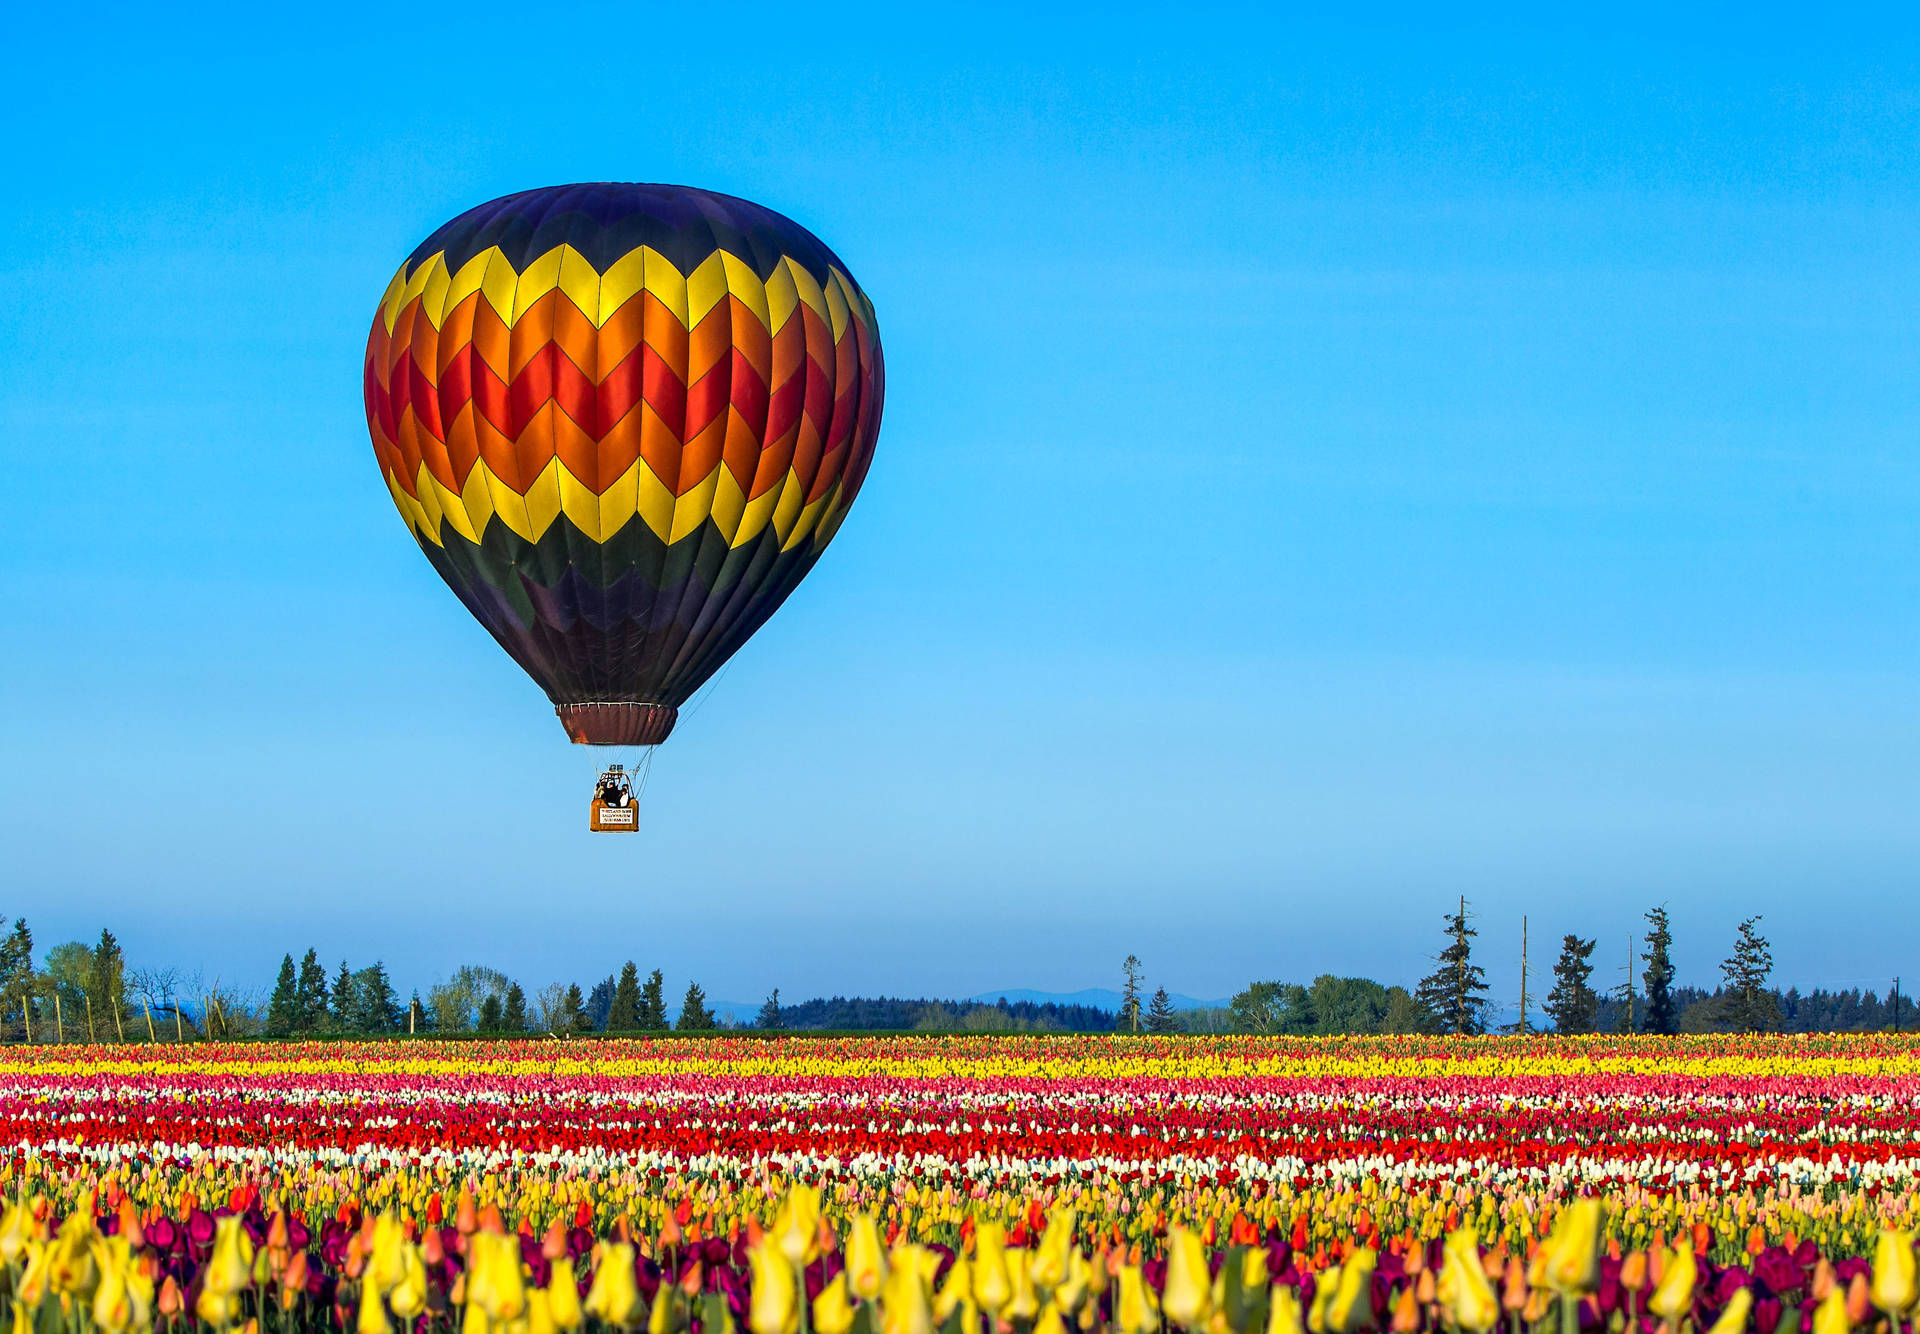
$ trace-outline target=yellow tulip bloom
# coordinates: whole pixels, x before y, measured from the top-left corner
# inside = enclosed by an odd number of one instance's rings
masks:
[[[1602,1219],[1600,1201],[1587,1196],[1573,1201],[1564,1207],[1542,1252],[1542,1278],[1546,1286],[1561,1297],[1580,1297],[1595,1291],[1599,1283],[1600,1232]]]
[[[1851,1325],[1846,1308],[1846,1298],[1838,1285],[1834,1285],[1816,1309],[1812,1324],[1812,1334],[1849,1334]]]
[[[635,1278],[633,1249],[629,1245],[603,1243],[596,1247],[594,1275],[583,1305],[583,1312],[611,1325],[626,1329],[636,1328],[648,1314]]]
[[[1306,1315],[1306,1326],[1311,1334],[1331,1334],[1328,1319],[1328,1309],[1338,1288],[1340,1271],[1331,1268],[1315,1274],[1315,1290],[1310,1307]]]
[[[570,1259],[564,1256],[551,1261],[550,1278],[546,1291],[549,1315],[557,1329],[570,1332],[578,1329],[584,1321],[575,1273]]]
[[[1697,1265],[1691,1244],[1683,1242],[1669,1253],[1662,1277],[1647,1301],[1647,1310],[1674,1325],[1692,1309],[1694,1291],[1697,1281]]]
[[[63,1295],[90,1299],[99,1280],[94,1244],[97,1236],[90,1218],[77,1214],[65,1222],[50,1248],[50,1280],[53,1290]],[[235,1218],[229,1221],[237,1227],[239,1220]],[[247,1282],[243,1271],[241,1286]],[[219,1260],[217,1248],[214,1259]]]
[[[978,1328],[980,1312],[973,1295],[973,1277],[971,1264],[964,1253],[956,1256],[946,1278],[933,1303],[933,1318],[937,1324],[944,1325],[956,1310],[960,1311],[962,1322],[966,1329],[971,1330]]]
[[[1920,1277],[1917,1273],[1913,1234],[1883,1229],[1878,1238],[1872,1270],[1870,1294],[1873,1305],[1894,1319],[1920,1301]]]
[[[843,1273],[824,1286],[811,1305],[812,1323],[815,1334],[848,1334],[854,1322],[855,1308],[849,1297],[849,1285],[846,1273]]]
[[[405,1276],[405,1253],[410,1245],[398,1220],[390,1213],[384,1213],[375,1221],[372,1244],[364,1279],[383,1295],[400,1283]]]
[[[1326,1322],[1332,1334],[1349,1334],[1372,1323],[1371,1280],[1377,1264],[1377,1252],[1368,1247],[1358,1247],[1349,1256],[1339,1271],[1338,1282],[1326,1310]]]
[[[411,1320],[424,1312],[427,1296],[427,1274],[417,1246],[405,1242],[401,1262],[401,1277],[387,1294],[390,1307],[396,1316]]]
[[[1743,1287],[1736,1290],[1710,1329],[1708,1334],[1745,1334],[1754,1302],[1751,1288]]]
[[[1093,1266],[1086,1256],[1077,1249],[1069,1249],[1066,1278],[1054,1286],[1051,1296],[1052,1304],[1068,1315],[1077,1313],[1090,1295],[1095,1277]]]
[[[557,1334],[557,1328],[553,1323],[548,1295],[546,1289],[531,1289],[527,1297],[527,1314],[524,1323],[527,1334]]]
[[[39,1238],[40,1231],[38,1222],[24,1204],[16,1203],[8,1208],[0,1221],[0,1261],[10,1265],[15,1263],[24,1253],[29,1243]]]
[[[847,1241],[845,1257],[848,1285],[853,1294],[870,1301],[877,1299],[887,1276],[888,1269],[876,1221],[871,1214],[863,1212],[853,1218]]]
[[[357,1334],[392,1334],[392,1328],[375,1285],[370,1282],[363,1284],[355,1328]]]
[[[1026,1324],[1039,1314],[1040,1306],[1031,1277],[1032,1253],[1022,1248],[1015,1248],[1006,1252],[1006,1262],[1011,1294],[1003,1312],[1004,1318]]]
[[[518,1238],[478,1231],[469,1239],[470,1261],[466,1294],[469,1305],[477,1305],[494,1323],[518,1320],[526,1312],[526,1291],[522,1276],[522,1263]]]
[[[751,1278],[748,1323],[754,1334],[794,1334],[799,1324],[796,1272],[785,1251],[770,1234],[749,1251]]]
[[[1044,1295],[1048,1296],[1069,1279],[1076,1214],[1072,1209],[1056,1209],[1049,1214],[1047,1224],[1040,1242],[1034,1253],[1030,1274],[1034,1286]]]
[[[975,1245],[973,1267],[973,1293],[976,1304],[995,1318],[1013,1297],[1012,1282],[1007,1267],[1003,1227],[996,1223],[977,1224],[974,1237]]]
[[[1213,1308],[1208,1258],[1198,1235],[1183,1227],[1175,1226],[1170,1230],[1167,1241],[1167,1267],[1162,1297],[1163,1310],[1169,1321],[1189,1329],[1197,1329],[1204,1325]]]
[[[924,1266],[917,1255],[903,1254],[898,1250],[883,1290],[880,1305],[879,1334],[934,1334],[932,1311],[928,1296]]]
[[[238,1321],[240,1313],[239,1298],[234,1294],[221,1292],[211,1287],[203,1287],[194,1304],[194,1316],[201,1322],[220,1329],[228,1328]]]
[[[95,1327],[107,1334],[125,1334],[132,1328],[134,1311],[126,1280],[125,1270],[116,1264],[104,1267],[91,1306],[91,1315]]]
[[[1127,1265],[1118,1275],[1118,1289],[1115,1301],[1115,1327],[1120,1334],[1153,1334],[1160,1328],[1160,1315],[1152,1289],[1146,1284],[1139,1266]]]
[[[32,1242],[26,1249],[27,1262],[16,1292],[16,1310],[37,1308],[45,1298],[51,1286],[53,1247],[46,1242]]]
[[[820,1193],[811,1187],[796,1183],[789,1188],[778,1209],[768,1235],[792,1266],[803,1267],[819,1255]]]
[[[1443,1247],[1443,1265],[1437,1288],[1440,1300],[1446,1304],[1454,1322],[1464,1329],[1480,1334],[1494,1326],[1500,1317],[1500,1304],[1482,1263],[1477,1234],[1471,1229],[1462,1228],[1449,1235]]]
[[[241,1292],[250,1285],[253,1248],[250,1240],[242,1229],[242,1219],[236,1215],[228,1215],[217,1220],[213,1250],[202,1280],[204,1290],[228,1296]]]
[[[1290,1283],[1275,1288],[1271,1296],[1265,1334],[1307,1334],[1296,1291]]]

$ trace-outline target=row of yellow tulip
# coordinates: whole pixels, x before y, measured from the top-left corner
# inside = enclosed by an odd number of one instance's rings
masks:
[[[466,1334],[568,1334],[588,1328],[672,1334],[932,1334],[1156,1334],[1168,1326],[1198,1334],[1357,1334],[1360,1330],[1489,1332],[1502,1323],[1539,1331],[1555,1318],[1563,1334],[1600,1325],[1611,1331],[1783,1334],[1806,1325],[1816,1334],[1842,1334],[1878,1322],[1893,1334],[1914,1317],[1920,1294],[1912,1236],[1883,1230],[1872,1263],[1779,1257],[1773,1266],[1720,1267],[1686,1243],[1610,1256],[1599,1199],[1575,1200],[1528,1256],[1484,1249],[1471,1226],[1407,1251],[1354,1247],[1337,1263],[1317,1268],[1260,1239],[1242,1219],[1221,1248],[1184,1226],[1169,1230],[1164,1259],[1143,1261],[1137,1249],[1081,1246],[1074,1212],[1057,1208],[1022,1246],[998,1222],[970,1220],[958,1247],[886,1244],[876,1217],[857,1213],[843,1234],[826,1222],[817,1192],[798,1185],[782,1198],[765,1228],[754,1222],[729,1246],[694,1241],[673,1226],[641,1248],[624,1228],[608,1239],[581,1238],[556,1222],[542,1239],[506,1230],[497,1212],[466,1209],[452,1226],[420,1230],[390,1213],[369,1216],[314,1252],[284,1212],[224,1215],[193,1238],[142,1220],[128,1201],[105,1222],[79,1212],[53,1230],[45,1200],[12,1207],[0,1227],[13,1334],[135,1334],[184,1321],[223,1331],[352,1327],[359,1334],[442,1328]]]

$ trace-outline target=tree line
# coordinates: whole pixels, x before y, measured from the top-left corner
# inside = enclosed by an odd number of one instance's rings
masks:
[[[94,943],[71,941],[50,947],[36,966],[34,937],[26,919],[0,919],[0,1037],[41,1041],[113,1041],[223,1037],[249,1031],[249,1010],[239,991],[219,978],[209,983],[202,974],[170,966],[132,968],[112,930],[104,928]]]
[[[655,968],[643,983],[633,961],[586,992],[576,983],[553,983],[530,998],[521,984],[500,971],[483,965],[463,965],[423,997],[417,992],[402,1006],[381,962],[354,971],[342,960],[331,984],[314,950],[309,949],[297,966],[291,954],[285,955],[265,1011],[264,1034],[271,1037],[373,1036],[397,1033],[567,1034],[701,1031],[721,1026],[698,983],[690,981],[676,1017],[669,1015],[663,971]]]
[[[179,969],[131,967],[111,929],[93,941],[52,946],[36,966],[33,935],[26,921],[0,918],[0,1038],[39,1041],[181,1040],[254,1035],[288,1038],[448,1033],[638,1034],[748,1027],[766,1030],[813,1030],[1237,1032],[1278,1034],[1480,1033],[1490,1026],[1487,975],[1475,956],[1476,929],[1465,898],[1444,918],[1444,943],[1429,973],[1413,989],[1324,973],[1308,983],[1254,981],[1222,1008],[1176,1010],[1164,985],[1148,993],[1144,967],[1135,955],[1124,960],[1119,1008],[999,999],[997,1003],[836,995],[784,1005],[776,988],[749,1023],[717,1016],[700,985],[690,980],[676,1010],[669,1006],[662,969],[642,977],[634,961],[588,987],[556,982],[532,994],[504,972],[473,963],[403,1002],[383,962],[327,969],[314,949],[284,956],[270,994],[263,1003],[224,981]],[[1595,940],[1564,935],[1548,992],[1534,1007],[1530,990],[1510,1031],[1549,1027],[1556,1032],[1862,1031],[1913,1026],[1920,1017],[1899,990],[1781,990],[1770,983],[1773,959],[1757,915],[1742,922],[1712,990],[1676,983],[1670,916],[1663,906],[1645,913],[1646,929],[1622,984],[1604,990],[1593,985]]]
[[[1871,991],[1781,990],[1769,983],[1774,961],[1758,915],[1740,921],[1718,985],[1709,989],[1676,985],[1671,918],[1663,905],[1645,913],[1646,929],[1620,986],[1603,990],[1593,986],[1595,940],[1567,933],[1552,969],[1553,985],[1538,1007],[1545,1023],[1536,1023],[1525,986],[1519,1015],[1504,1031],[1688,1033],[1861,1031],[1902,1028],[1920,1018],[1894,985],[1883,999]],[[1444,945],[1433,958],[1433,969],[1412,991],[1364,979],[1321,975],[1309,985],[1255,982],[1232,999],[1227,1017],[1235,1031],[1291,1034],[1424,1033],[1478,1034],[1489,1031],[1490,989],[1473,949],[1477,933],[1465,898],[1444,919]]]

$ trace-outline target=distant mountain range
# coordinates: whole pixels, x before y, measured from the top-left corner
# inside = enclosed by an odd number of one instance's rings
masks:
[[[1064,1006],[1085,1006],[1118,1013],[1121,997],[1119,990],[1095,988],[1068,993],[1060,993],[1021,988],[980,992],[951,1003],[992,1005],[1003,998],[1011,1003],[1028,1002],[1038,1005],[1049,1003]],[[742,1024],[754,1022],[762,1003],[713,1000],[708,1005],[722,1020]],[[1226,999],[1200,999],[1177,993],[1168,993],[1175,1010],[1223,1008],[1229,1003]]]
[[[1028,1001],[1038,1004],[1083,1005],[1118,1013],[1122,996],[1118,990],[1094,988],[1068,993],[1057,993],[1026,989],[1010,989],[981,992],[965,998],[969,1002],[992,1004],[1002,998],[1011,1002]],[[1200,999],[1177,993],[1168,993],[1175,1010],[1225,1008],[1229,1002],[1225,999]],[[1143,998],[1143,1005],[1152,997],[1149,991]]]

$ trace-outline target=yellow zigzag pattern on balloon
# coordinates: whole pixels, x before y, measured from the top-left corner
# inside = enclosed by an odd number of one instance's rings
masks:
[[[604,543],[637,516],[663,542],[673,543],[693,534],[710,519],[733,548],[754,540],[771,524],[783,551],[791,551],[812,535],[818,548],[830,540],[842,516],[840,479],[812,503],[804,503],[805,486],[792,468],[783,482],[750,502],[724,463],[679,498],[639,459],[604,493],[596,495],[556,458],[550,460],[523,496],[494,475],[483,459],[476,461],[461,492],[448,489],[422,464],[415,479],[419,499],[407,493],[390,469],[387,479],[394,503],[412,530],[437,546],[444,546],[443,523],[477,544],[489,521],[497,519],[523,539],[535,543],[562,513],[590,540]]]
[[[784,255],[763,284],[751,266],[725,250],[716,250],[687,275],[651,247],[636,248],[601,272],[564,242],[517,271],[498,247],[489,247],[450,273],[442,251],[396,272],[380,301],[380,318],[390,336],[404,307],[414,300],[436,331],[459,304],[478,291],[508,326],[556,287],[598,328],[642,290],[649,292],[689,331],[729,294],[737,299],[776,334],[803,304],[813,311],[840,341],[858,303],[862,324],[873,327],[872,306],[834,266],[824,286],[803,266]],[[419,498],[409,495],[390,471],[387,479],[398,510],[417,534],[440,546],[443,522],[476,543],[490,520],[496,517],[527,541],[537,541],[561,512],[593,541],[605,541],[637,516],[664,542],[679,541],[710,518],[734,547],[752,541],[771,523],[785,551],[811,536],[822,546],[839,527],[839,482],[809,505],[798,473],[790,469],[782,484],[749,501],[724,464],[679,498],[639,459],[609,489],[597,496],[556,458],[549,461],[523,497],[476,460],[461,491],[453,492],[421,465],[415,480]]]
[[[836,343],[844,333],[855,299],[864,307],[863,323],[873,327],[872,309],[839,269],[831,266],[824,286],[803,266],[783,255],[764,284],[750,265],[725,250],[717,250],[687,275],[651,247],[637,247],[601,273],[573,247],[563,243],[516,271],[498,246],[480,252],[451,274],[441,251],[413,269],[404,263],[391,280],[379,305],[385,330],[392,335],[401,310],[414,299],[437,331],[450,311],[478,291],[509,327],[541,298],[558,287],[599,328],[640,291],[649,291],[689,330],[728,294],[739,298],[772,333],[778,333],[801,303],[806,305],[827,324]]]

